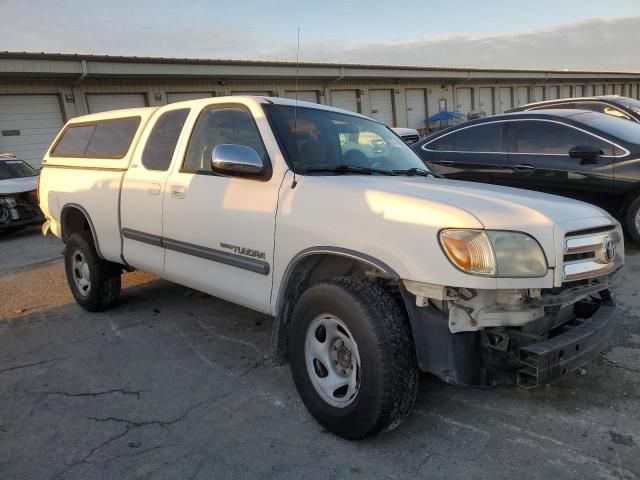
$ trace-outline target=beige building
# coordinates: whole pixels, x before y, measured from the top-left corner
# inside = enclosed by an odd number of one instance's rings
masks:
[[[123,57],[0,52],[0,153],[11,152],[39,167],[45,149],[66,120],[75,116],[112,109],[140,106],[153,106],[200,97],[251,94],[296,98],[296,72],[298,72],[298,99],[332,105],[373,117],[391,126],[423,128],[425,118],[442,110],[458,111],[464,114],[481,110],[488,115],[499,113],[511,107],[538,100],[591,95],[614,94],[640,98],[640,73],[609,72],[473,69],[314,63],[301,63],[297,69],[295,63],[193,59]]]

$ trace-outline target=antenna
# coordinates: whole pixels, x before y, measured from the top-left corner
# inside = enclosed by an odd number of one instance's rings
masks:
[[[295,142],[296,162],[298,158],[297,128],[297,116],[298,96],[299,74],[299,65],[300,43],[300,26],[297,29],[297,41],[296,64],[295,93],[294,116],[294,138]],[[292,189],[297,186],[297,182],[295,168],[296,168],[294,163],[293,174],[293,179],[291,187]]]

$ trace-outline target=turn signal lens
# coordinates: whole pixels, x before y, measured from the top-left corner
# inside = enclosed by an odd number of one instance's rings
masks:
[[[496,265],[495,256],[490,242],[485,232],[474,230],[443,230],[440,234],[440,240],[445,252],[454,265],[466,272],[475,274],[491,276],[496,275]]]

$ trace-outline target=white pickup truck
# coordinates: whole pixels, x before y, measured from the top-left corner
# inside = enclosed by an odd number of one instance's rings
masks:
[[[435,178],[406,144],[382,124],[363,116],[321,105],[272,98],[239,96],[188,101],[160,107],[112,111],[72,119],[60,132],[44,159],[39,191],[40,205],[47,219],[43,230],[64,240],[67,281],[78,304],[90,311],[105,309],[119,298],[121,271],[139,269],[275,317],[272,356],[277,365],[289,361],[296,387],[310,413],[330,430],[345,438],[358,439],[396,427],[409,413],[416,399],[419,371],[429,372],[452,384],[491,388],[508,371],[522,386],[535,386],[566,374],[593,358],[606,344],[616,316],[609,288],[625,263],[621,226],[604,211],[588,204],[533,192]]]

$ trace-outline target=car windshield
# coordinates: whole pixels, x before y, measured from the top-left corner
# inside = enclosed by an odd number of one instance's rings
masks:
[[[616,103],[640,115],[640,101],[635,99],[625,97],[620,99],[616,100]]]
[[[297,173],[332,174],[378,174],[389,175],[414,174],[418,172],[428,173],[427,167],[405,142],[383,124],[358,116],[311,108],[280,105],[265,105],[265,109],[275,131],[289,163]]]
[[[38,176],[38,172],[25,162],[18,159],[14,159],[10,160],[0,160],[0,180]]]
[[[574,117],[575,119],[601,131],[611,135],[625,142],[636,144],[640,144],[640,124],[623,119],[619,117],[594,112],[581,114]]]

